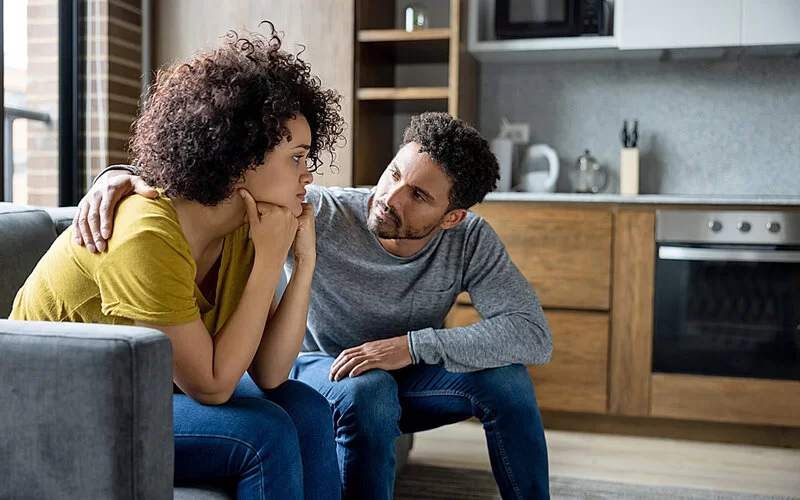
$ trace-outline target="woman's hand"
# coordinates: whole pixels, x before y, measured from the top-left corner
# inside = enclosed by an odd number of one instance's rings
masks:
[[[301,214],[298,218],[298,229],[292,247],[292,251],[294,258],[298,261],[308,261],[315,264],[316,256],[316,244],[315,223],[313,207],[310,203],[302,203],[303,210]]]
[[[244,201],[246,210],[246,220],[250,225],[250,237],[256,249],[256,256],[265,255],[271,260],[278,260],[282,263],[286,259],[289,249],[293,243],[298,229],[298,219],[288,208],[264,202],[256,202],[247,189],[241,188],[239,192]]]

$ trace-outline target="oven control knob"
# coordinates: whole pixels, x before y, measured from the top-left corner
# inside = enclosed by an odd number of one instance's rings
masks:
[[[766,226],[767,230],[772,233],[776,233],[780,232],[781,228],[781,227],[780,223],[776,222],[768,222]]]
[[[751,229],[751,225],[749,222],[745,221],[740,221],[737,226],[740,231],[744,233],[748,233]]]
[[[709,222],[708,226],[711,231],[717,233],[721,231],[723,226],[721,222],[716,220]]]

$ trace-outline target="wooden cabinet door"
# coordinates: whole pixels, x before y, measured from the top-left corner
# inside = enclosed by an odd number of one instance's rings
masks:
[[[740,44],[740,31],[742,0],[670,0],[618,0],[615,5],[620,49],[657,49],[736,46]]]
[[[734,423],[776,425],[800,427],[800,382],[757,379],[661,374],[652,374],[652,387],[651,416],[661,417]]]
[[[796,0],[742,0],[742,45],[769,45],[796,44],[800,43],[800,3]]]
[[[610,298],[612,221],[612,214],[604,209],[541,208],[527,202],[490,202],[479,204],[473,211],[487,220],[504,243],[513,261],[530,281],[544,308],[608,310]]]
[[[529,365],[528,371],[535,385],[539,408],[546,410],[552,410],[597,413],[605,413],[607,405],[607,374],[609,323],[608,313],[569,311],[545,311],[553,335],[554,351],[550,362],[546,365]],[[476,310],[470,306],[456,304],[448,317],[446,325],[449,328],[460,326],[466,326],[481,320]]]

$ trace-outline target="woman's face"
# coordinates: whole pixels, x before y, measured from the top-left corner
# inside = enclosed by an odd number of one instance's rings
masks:
[[[305,116],[299,115],[285,123],[289,133],[273,151],[266,153],[262,164],[255,168],[246,172],[242,186],[249,191],[256,201],[269,203],[289,208],[297,217],[302,213],[302,205],[305,195],[305,186],[313,182],[313,174],[308,171],[306,164],[307,157],[311,144],[311,131]]]

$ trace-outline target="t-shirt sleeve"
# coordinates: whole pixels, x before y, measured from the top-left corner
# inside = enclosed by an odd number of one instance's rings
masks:
[[[195,279],[196,269],[188,248],[183,248],[174,240],[156,231],[143,230],[116,244],[109,243],[108,253],[95,272],[95,278],[100,290],[102,313],[161,325],[178,325],[188,323],[201,317],[195,296]]]

